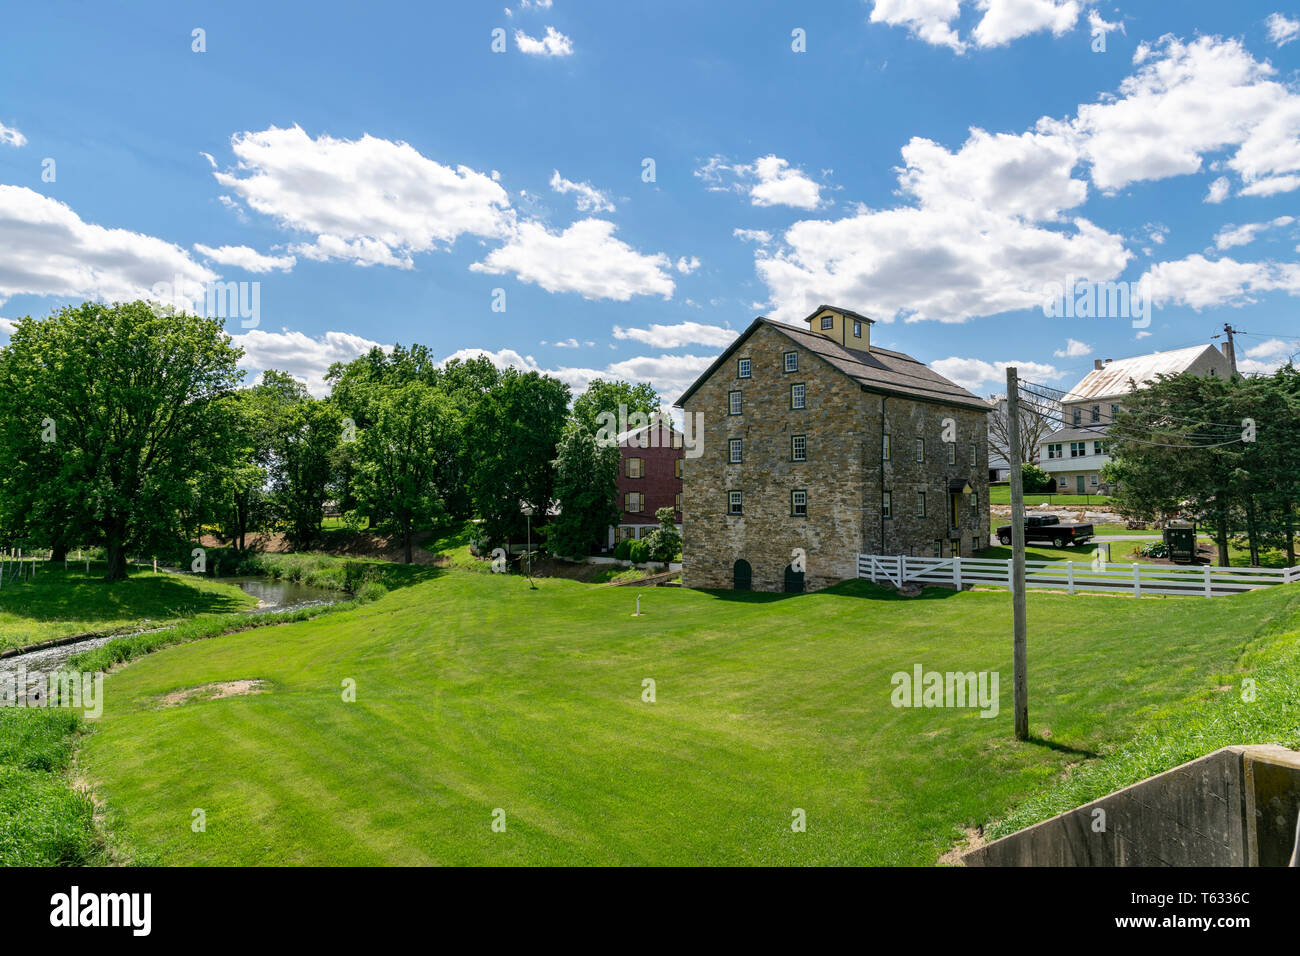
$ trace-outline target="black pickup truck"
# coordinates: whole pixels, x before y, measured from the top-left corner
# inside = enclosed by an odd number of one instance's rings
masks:
[[[1095,536],[1093,525],[1089,523],[1062,523],[1056,515],[1035,515],[1026,517],[1025,534],[1025,542],[1049,542],[1054,546],[1060,548],[1072,544],[1083,544]],[[1012,539],[1012,526],[1008,524],[997,528],[997,539],[1004,545],[1010,544]]]

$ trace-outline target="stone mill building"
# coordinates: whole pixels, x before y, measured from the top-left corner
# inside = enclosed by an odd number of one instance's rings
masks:
[[[701,454],[683,459],[683,583],[686,587],[776,591],[823,587],[857,575],[858,553],[968,556],[989,546],[987,403],[908,355],[870,345],[871,319],[841,307],[821,306],[804,320],[807,330],[758,317],[676,402],[698,428]]]

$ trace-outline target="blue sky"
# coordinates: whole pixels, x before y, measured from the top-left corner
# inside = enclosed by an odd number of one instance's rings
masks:
[[[284,367],[318,388],[325,367],[375,344],[424,342],[441,358],[483,349],[498,360],[554,372],[577,388],[594,375],[653,380],[670,402],[756,314],[796,322],[823,300],[877,317],[873,343],[910,353],[979,393],[994,392],[1009,361],[1028,378],[1067,388],[1098,359],[1206,343],[1227,321],[1249,333],[1237,345],[1248,369],[1266,370],[1299,348],[1300,13],[1269,3],[1007,0],[838,0],[811,5],[771,2],[618,4],[561,0],[501,3],[313,3],[310,13],[226,0],[217,4],[53,2],[9,6],[0,43],[0,342],[9,320],[87,298],[135,298],[178,276],[197,287],[215,280],[261,283],[257,327],[229,323],[251,372]],[[1136,282],[1145,278],[1157,305],[1146,328],[1126,317],[1067,319],[1044,316],[1045,290],[1072,277]]]

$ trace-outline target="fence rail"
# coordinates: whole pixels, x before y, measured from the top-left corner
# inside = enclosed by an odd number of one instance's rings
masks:
[[[1220,596],[1300,581],[1300,567],[1280,568],[1187,567],[1101,562],[1026,561],[1026,589],[1059,590],[1072,594],[1086,591],[1141,595]],[[964,558],[943,558],[862,554],[858,555],[858,577],[901,587],[907,583],[946,585],[958,588],[975,585],[1011,587],[1012,559]]]

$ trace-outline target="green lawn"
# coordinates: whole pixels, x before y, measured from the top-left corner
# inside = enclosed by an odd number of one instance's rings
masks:
[[[155,625],[203,614],[225,613],[256,607],[256,600],[233,586],[193,577],[132,568],[126,581],[110,584],[103,581],[104,566],[92,564],[88,575],[83,564],[71,562],[65,571],[63,565],[41,562],[34,577],[18,581],[6,580],[0,588],[0,650],[83,633],[120,631],[148,623]]]
[[[1086,495],[1051,493],[1053,494],[1025,494],[1024,499],[1027,506],[1051,505],[1058,506],[1082,506],[1101,507],[1110,505],[1111,497],[1096,494]],[[995,505],[1010,505],[1010,485],[992,485],[989,489],[989,503]]]
[[[1009,596],[1001,591],[956,593],[935,588],[912,600],[858,581],[802,596],[598,588],[553,578],[531,590],[523,579],[449,569],[358,609],[165,649],[109,675],[104,716],[82,744],[78,766],[104,801],[116,851],[127,860],[176,864],[932,864],[967,827],[997,819],[1051,786],[1065,767],[1125,742],[1175,702],[1204,699],[1239,680],[1242,651],[1297,625],[1300,587],[1227,598],[1150,600],[1029,593],[1031,721],[1035,742],[1012,740]],[[1002,712],[984,720],[972,709],[895,709],[890,676],[919,664],[928,670],[998,671]],[[163,706],[169,692],[237,679],[265,681],[262,693]],[[807,833],[790,830],[793,809],[807,811]],[[206,811],[206,833],[191,831],[193,810]],[[656,703],[642,702],[643,680],[656,681]],[[340,699],[346,680],[356,681],[356,703]],[[506,832],[491,829],[495,809],[505,811]],[[645,617],[629,616],[639,592]]]

